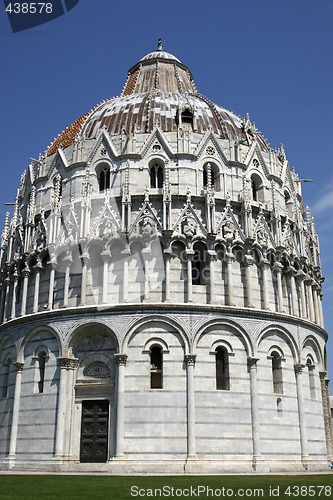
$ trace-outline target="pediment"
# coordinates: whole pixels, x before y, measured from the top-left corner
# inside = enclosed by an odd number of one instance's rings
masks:
[[[100,160],[107,159],[115,161],[115,160],[119,155],[114,145],[112,140],[107,131],[106,128],[102,128],[97,137],[89,155],[87,161],[91,163]]]
[[[88,239],[98,238],[102,238],[107,240],[118,237],[121,230],[120,222],[118,216],[118,212],[116,208],[113,208],[110,200],[112,199],[111,194],[109,190],[106,191],[104,204],[93,227],[92,227],[88,236]]]
[[[142,148],[139,155],[143,158],[149,155],[154,154],[159,154],[164,153],[170,158],[176,155],[172,150],[165,136],[160,128],[155,127],[146,141]]]
[[[217,239],[229,241],[233,241],[238,240],[245,241],[245,236],[232,209],[231,205],[228,202],[217,224],[216,229]]]
[[[141,207],[138,214],[132,224],[129,232],[131,236],[141,236],[144,238],[148,238],[159,236],[162,234],[162,224],[158,216],[156,211],[148,199],[148,193],[146,193],[146,198]]]
[[[199,216],[194,209],[193,205],[190,201],[188,192],[188,199],[176,221],[173,225],[173,237],[182,237],[190,239],[197,237],[207,236],[207,230],[203,222]]]
[[[269,169],[263,156],[257,141],[254,140],[245,158],[244,163],[249,171],[251,169],[261,171],[267,178],[270,174]]]
[[[205,157],[213,162],[215,158],[224,164],[227,165],[228,161],[215,135],[211,131],[207,131],[206,133],[200,142],[194,154],[199,158]]]
[[[255,223],[253,231],[253,236],[258,245],[264,248],[275,248],[275,243],[270,229],[265,218],[264,214],[260,211]]]
[[[55,171],[56,171],[61,174],[61,170],[65,170],[69,165],[69,163],[65,154],[62,148],[60,147],[59,147],[56,152],[53,159],[49,169],[48,176],[49,180],[50,179]]]

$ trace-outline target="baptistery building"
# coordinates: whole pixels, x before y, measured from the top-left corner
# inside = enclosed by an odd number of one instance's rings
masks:
[[[302,179],[289,166],[284,147],[272,149],[248,115],[242,118],[214,103],[196,89],[190,69],[160,46],[144,57],[130,69],[121,96],[101,102],[63,131],[22,175],[12,215],[7,214],[1,238],[0,415],[0,467],[7,470],[104,471],[110,473],[268,471],[325,469],[332,450],[332,429],[326,367],[325,333],[322,310],[322,278],[318,237],[309,208],[304,208],[301,190]]]

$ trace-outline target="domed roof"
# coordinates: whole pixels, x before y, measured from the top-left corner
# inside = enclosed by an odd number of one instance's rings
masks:
[[[163,50],[159,50],[150,53],[143,57],[140,61],[144,61],[146,60],[158,58],[163,59],[167,59],[176,61],[180,63],[180,60],[173,55]]]
[[[174,56],[164,51],[160,41],[158,50],[148,54],[129,70],[128,76],[121,96],[102,102],[91,111],[80,118],[64,131],[54,142],[48,150],[48,155],[55,153],[59,146],[65,148],[74,142],[76,136],[84,134],[87,139],[95,139],[101,129],[105,128],[110,135],[120,134],[124,131],[129,134],[142,133],[150,133],[157,125],[164,132],[176,132],[179,122],[179,115],[187,109],[193,114],[193,131],[199,133],[211,131],[222,138],[237,141],[247,141],[243,120],[239,117],[212,102],[207,98],[197,92],[192,75],[189,69]],[[263,150],[268,148],[265,141],[258,134],[258,140]]]

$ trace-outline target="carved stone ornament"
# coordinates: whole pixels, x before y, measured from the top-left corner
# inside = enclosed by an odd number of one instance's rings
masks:
[[[183,220],[182,225],[182,233],[187,237],[191,238],[196,234],[197,230],[197,226],[196,222],[193,218],[187,217]]]
[[[96,351],[103,349],[105,342],[105,337],[97,333],[94,334],[92,334],[88,339],[88,343],[91,350]]]
[[[140,233],[145,237],[149,237],[154,234],[156,233],[156,225],[154,221],[151,217],[147,216],[145,216],[140,222],[139,224],[140,228]]]
[[[194,354],[189,354],[185,355],[185,360],[188,366],[194,366],[195,364],[196,355]]]
[[[227,241],[233,241],[235,237],[236,232],[234,224],[229,220],[228,220],[223,224],[222,229],[222,234],[223,238]]]
[[[115,229],[113,224],[111,220],[109,219],[107,220],[106,221],[104,227],[101,227],[101,235],[104,239],[108,239],[114,237],[115,235]]]
[[[111,375],[108,367],[105,363],[97,361],[88,365],[84,370],[83,375],[88,378],[94,378],[103,379],[110,378]]]
[[[263,247],[267,247],[268,239],[268,237],[264,228],[263,227],[259,227],[257,230],[256,235],[256,239],[260,246],[261,245]]]
[[[114,354],[115,359],[118,365],[121,366],[126,366],[126,361],[128,356],[126,354],[122,353],[117,353],[119,354]]]

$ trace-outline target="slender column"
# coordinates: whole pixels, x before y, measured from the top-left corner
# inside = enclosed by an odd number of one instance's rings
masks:
[[[86,301],[86,296],[87,276],[87,266],[89,262],[89,256],[87,253],[83,253],[81,257],[82,261],[82,269],[81,290],[81,301],[80,305],[85,307]]]
[[[319,298],[319,308],[321,319],[321,324],[322,328],[325,328],[324,320],[323,309],[322,302],[323,294],[321,291]]]
[[[4,282],[1,286],[1,293],[0,310],[0,323],[2,323],[4,319],[4,312],[6,293],[6,286]]]
[[[169,250],[164,250],[165,260],[165,302],[170,302],[171,300],[170,277],[170,273],[171,257],[171,251]]]
[[[284,312],[283,301],[282,280],[282,274],[283,266],[280,262],[275,262],[273,268],[274,269],[276,273],[277,287],[278,310],[278,312]]]
[[[55,272],[57,268],[57,264],[52,262],[51,264],[50,262],[51,268],[50,273],[49,290],[48,305],[48,309],[51,310],[53,309],[54,287],[55,276]]]
[[[253,299],[252,278],[252,273],[251,271],[253,263],[254,262],[252,257],[246,254],[244,262],[246,277],[246,281],[247,301],[247,307],[253,308],[254,306]]]
[[[311,286],[312,280],[309,275],[308,277],[307,275],[305,283],[307,287],[307,292],[309,308],[309,319],[310,321],[314,321],[314,308],[313,301],[312,288]]]
[[[287,271],[289,275],[291,294],[291,303],[292,315],[296,316],[298,315],[297,298],[297,293],[295,279],[296,269],[291,266],[289,266]]]
[[[64,261],[66,267],[65,268],[64,291],[63,306],[64,307],[68,307],[69,295],[70,274],[70,269],[73,262],[72,259],[70,252],[65,256]]]
[[[296,378],[297,396],[299,419],[300,435],[301,455],[301,459],[305,468],[307,467],[308,454],[307,439],[306,421],[305,417],[303,396],[302,383],[302,372],[305,365],[299,364],[294,366]]]
[[[186,254],[187,260],[187,302],[193,302],[193,296],[192,277],[192,258],[194,254],[194,251],[191,251],[187,250],[185,256]]]
[[[5,280],[5,300],[4,307],[3,320],[5,321],[9,316],[9,295],[10,283],[10,279],[7,277]]]
[[[227,305],[231,305],[231,306],[235,305],[234,302],[233,280],[232,268],[232,264],[234,260],[234,256],[231,251],[231,246],[230,248],[229,246],[228,251],[226,254],[227,272],[227,291],[228,289]]]
[[[13,281],[12,296],[11,315],[11,319],[15,319],[16,315],[16,299],[17,293],[18,275],[16,269],[15,270],[13,276]]]
[[[67,358],[59,357],[58,361],[60,365],[60,377],[58,397],[57,426],[56,424],[55,454],[55,458],[62,458],[64,454],[65,438],[64,440],[66,429],[66,417],[68,409],[67,399],[68,395],[68,376],[69,370],[72,370],[78,366],[78,360],[74,358]]]
[[[106,250],[101,253],[101,255],[103,259],[103,275],[102,296],[102,304],[106,304],[108,300],[108,280],[109,264],[111,260],[111,254],[109,250]]]
[[[215,272],[216,252],[214,251],[210,251],[208,252],[209,260],[209,276],[210,296],[210,303],[215,305],[216,301],[215,282]]]
[[[314,307],[314,315],[315,321],[319,326],[320,324],[320,319],[318,305],[318,299],[317,288],[317,284],[315,283],[313,283],[312,288],[313,299]]]
[[[194,378],[194,368],[196,355],[192,354],[187,354],[185,358],[187,369],[187,450],[188,458],[196,458],[195,439],[195,401]]]
[[[144,262],[144,302],[149,302],[149,276],[150,272],[149,268],[150,252],[149,248],[146,248],[142,250],[142,254]]]
[[[124,416],[125,382],[125,370],[127,355],[123,353],[114,354],[118,367],[117,390],[117,399],[116,436],[116,458],[120,458],[120,459],[124,457]]]
[[[330,379],[327,377],[327,373],[328,372],[324,371],[319,373],[320,377],[321,389],[322,401],[324,421],[325,434],[326,440],[327,454],[327,458],[331,460],[333,453],[333,433],[331,411],[330,406],[329,389],[328,387]]]
[[[123,302],[128,302],[128,266],[129,262],[128,262],[130,254],[130,249],[126,249],[122,251],[122,255],[124,256],[123,263]]]
[[[263,301],[264,309],[269,310],[270,308],[269,300],[268,283],[268,273],[269,263],[267,259],[262,259],[259,264],[261,268],[262,272],[263,294]]]
[[[16,375],[14,396],[13,409],[11,429],[9,451],[9,458],[14,458],[16,454],[16,448],[18,428],[20,400],[22,379],[22,375],[24,363],[20,362],[14,362],[13,364],[17,370]]]
[[[30,273],[30,270],[27,268],[22,271],[23,279],[23,288],[22,295],[21,312],[21,316],[27,315],[26,314],[26,307],[27,297],[28,281]]]
[[[259,421],[258,393],[257,390],[257,362],[260,360],[257,358],[248,357],[248,361],[250,372],[250,385],[251,407],[252,434],[253,448],[253,467],[256,471],[256,466],[258,461],[261,457],[260,434]]]
[[[40,274],[42,269],[42,265],[38,262],[35,267],[34,265],[35,273],[34,292],[34,294],[33,313],[34,313],[38,312],[39,300],[39,294],[40,278]]]
[[[301,301],[301,317],[305,319],[307,316],[306,302],[304,285],[305,273],[302,271],[298,271],[296,275],[296,276],[299,280],[300,289]]]

